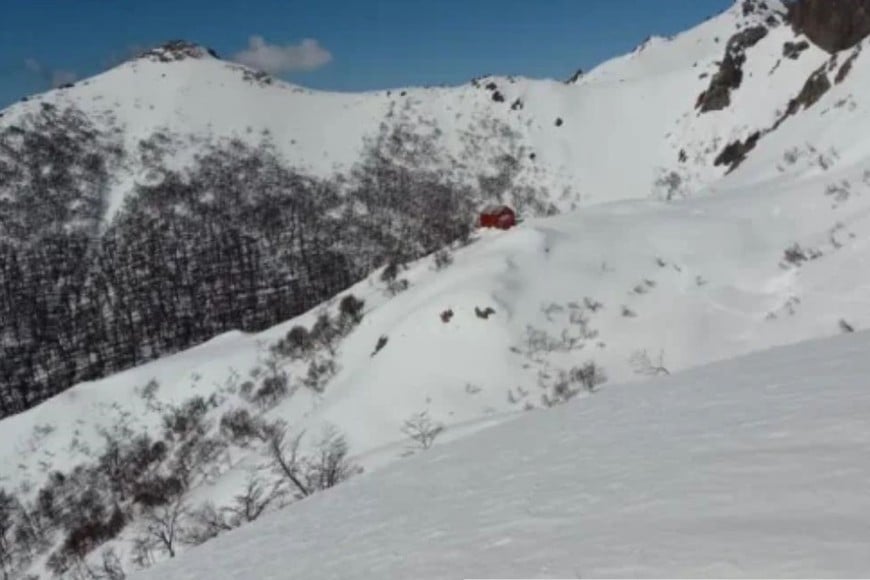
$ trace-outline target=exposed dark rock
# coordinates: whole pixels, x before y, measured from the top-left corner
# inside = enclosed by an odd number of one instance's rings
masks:
[[[807,50],[810,46],[807,41],[802,41],[798,42],[786,42],[783,47],[783,56],[793,60],[797,60],[803,51]]]
[[[564,122],[562,118],[557,118],[555,122],[555,126],[557,127],[561,127],[562,126]]]
[[[823,49],[832,53],[851,48],[870,34],[870,0],[799,0],[790,5],[788,18],[795,32],[804,34],[814,43]]]
[[[243,79],[247,82],[260,85],[261,86],[267,86],[273,84],[273,78],[267,73],[263,71],[257,71],[245,68],[243,71]]]
[[[787,114],[794,114],[802,108],[805,109],[811,107],[823,97],[832,86],[826,72],[827,64],[814,72],[806,82],[798,96],[790,101]]]
[[[853,52],[840,68],[835,78],[835,83],[839,84],[843,82],[851,71],[853,66],[854,62],[860,54],[860,49],[856,48]]]
[[[208,48],[183,40],[172,40],[164,44],[150,49],[142,53],[138,58],[167,63],[169,62],[180,61],[187,59],[201,59],[210,56],[215,58],[219,58],[218,54],[212,49]]]
[[[584,72],[582,68],[576,71],[566,82],[566,84],[575,84],[584,74]]]
[[[749,152],[754,149],[761,137],[761,132],[757,131],[752,134],[744,141],[735,141],[726,146],[723,150],[717,157],[714,162],[715,166],[720,166],[724,165],[729,166],[729,173],[737,168],[746,158]]]
[[[748,16],[759,12],[768,10],[768,4],[763,0],[744,0],[742,4],[742,11],[744,16]]]
[[[495,90],[492,94],[492,100],[500,103],[505,101],[505,99],[501,92]]]
[[[757,25],[737,33],[729,39],[724,57],[717,72],[713,77],[707,90],[700,94],[695,106],[703,112],[701,113],[726,109],[730,104],[730,95],[732,91],[740,87],[743,79],[742,67],[746,60],[745,50],[755,45],[767,35],[768,30],[765,26]]]
[[[511,105],[511,109],[515,111],[523,109],[524,105],[523,101],[521,99],[517,98]]]

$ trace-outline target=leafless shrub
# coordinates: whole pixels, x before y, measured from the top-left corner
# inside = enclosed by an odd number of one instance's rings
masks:
[[[333,358],[316,358],[309,363],[307,374],[303,380],[304,386],[318,393],[322,393],[325,389],[327,383],[338,372],[338,367]]]
[[[113,548],[106,548],[101,554],[100,572],[97,577],[101,580],[126,580],[126,573],[119,556]]]
[[[166,505],[145,509],[142,515],[142,528],[140,538],[151,550],[158,550],[173,558],[186,530],[187,520],[190,514],[183,497],[179,496],[176,500]]]
[[[296,496],[300,498],[334,486],[363,471],[349,459],[349,447],[345,438],[334,426],[326,426],[318,440],[314,443],[311,456],[302,456],[299,451],[304,433],[290,437],[287,426],[282,423],[275,423],[269,430],[269,438],[267,442],[267,453],[272,471],[290,484]]]
[[[433,445],[436,438],[446,429],[442,423],[432,420],[427,411],[423,411],[415,414],[410,418],[405,421],[401,429],[402,433],[409,437],[413,443],[412,449],[427,450]]]
[[[607,381],[607,377],[605,371],[593,361],[589,361],[582,366],[573,368],[570,372],[572,381],[579,383],[589,392],[595,392],[596,388]]]
[[[586,309],[594,313],[598,312],[600,310],[604,307],[602,303],[589,297],[584,297],[584,305]]]
[[[442,249],[435,253],[433,257],[434,266],[436,271],[439,271],[444,269],[453,264],[453,256],[448,249]]]
[[[671,201],[676,197],[684,195],[684,181],[681,175],[674,171],[668,171],[661,168],[659,177],[654,181],[654,185],[657,195],[666,201]]]
[[[274,503],[285,494],[280,480],[269,484],[255,474],[251,474],[247,481],[244,489],[233,498],[233,503],[229,506],[218,508],[211,502],[207,502],[190,514],[191,525],[185,536],[185,543],[196,545],[206,542],[220,534],[256,520]]]
[[[842,182],[829,184],[826,189],[825,195],[833,198],[836,202],[841,203],[848,201],[851,195],[851,185],[848,181],[844,180]]]
[[[260,379],[259,385],[250,397],[250,401],[264,411],[272,408],[288,395],[290,391],[290,377],[284,369],[281,362],[278,357],[271,355],[264,362],[264,370]]]
[[[263,425],[261,421],[251,416],[250,412],[246,409],[241,408],[237,408],[228,411],[223,414],[220,420],[219,427],[221,434],[231,442],[244,447],[251,441],[255,439],[261,439],[263,436]]]
[[[408,288],[409,284],[407,280],[398,278],[398,276],[402,267],[398,261],[391,261],[384,269],[381,275],[381,281],[385,282],[387,286],[387,291],[389,295],[394,296],[404,291]]]
[[[783,257],[783,264],[799,267],[804,263],[810,260],[818,259],[822,254],[816,250],[812,249],[805,249],[796,243],[784,250]]]
[[[342,335],[346,335],[350,330],[361,322],[364,314],[363,311],[365,305],[365,301],[357,298],[352,294],[348,294],[342,298],[339,304],[339,312],[338,327]]]
[[[629,361],[635,373],[641,375],[654,377],[664,375],[670,375],[670,373],[663,363],[663,351],[660,352],[656,360],[652,359],[646,350],[638,350],[632,354]]]
[[[336,486],[349,478],[362,472],[362,468],[353,463],[349,457],[349,446],[345,437],[333,425],[326,425],[314,445],[313,452],[304,462],[305,476],[307,487],[310,491],[324,490]]]

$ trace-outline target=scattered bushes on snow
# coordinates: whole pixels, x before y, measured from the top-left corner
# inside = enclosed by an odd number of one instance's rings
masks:
[[[664,356],[663,351],[660,352],[657,359],[653,359],[646,350],[638,350],[632,354],[629,360],[631,366],[636,374],[652,377],[671,374],[664,364]]]
[[[248,446],[251,441],[262,439],[264,425],[259,419],[252,417],[249,411],[243,408],[237,408],[226,412],[222,415],[219,423],[219,427],[221,435],[232,444],[242,447]]]
[[[301,450],[304,433],[292,436],[286,424],[279,422],[270,426],[266,452],[273,472],[287,481],[296,497],[307,497],[313,493],[332,487],[363,471],[349,458],[349,447],[345,437],[332,426],[325,427],[311,449],[311,455],[303,456]]]
[[[437,437],[445,431],[445,426],[441,423],[434,420],[429,416],[428,411],[424,411],[415,414],[405,421],[401,429],[402,433],[409,437],[413,443],[410,451],[417,450],[426,450],[432,447]]]
[[[384,269],[381,275],[381,281],[386,283],[388,295],[395,296],[404,291],[410,286],[407,280],[398,278],[401,266],[398,262],[391,261]]]
[[[784,250],[783,257],[783,261],[784,265],[789,265],[799,267],[808,261],[820,258],[823,255],[818,250],[812,249],[806,249],[796,243]]]

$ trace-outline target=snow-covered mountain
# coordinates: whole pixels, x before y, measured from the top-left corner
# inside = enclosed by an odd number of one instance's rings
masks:
[[[0,487],[10,493],[8,528],[0,516],[0,571],[119,579],[118,572],[147,566],[364,470],[359,481],[271,517],[272,530],[297,516],[330,522],[348,501],[372,506],[382,476],[405,499],[405,485],[441,456],[454,474],[466,460],[490,457],[496,472],[514,461],[489,444],[501,437],[513,449],[560,448],[559,433],[571,432],[568,442],[591,440],[588,458],[598,460],[638,434],[625,426],[661,408],[662,445],[707,427],[723,438],[754,408],[747,421],[773,421],[771,407],[825,394],[794,377],[832,377],[853,363],[864,338],[853,336],[685,374],[671,382],[611,389],[611,385],[667,374],[779,345],[860,330],[870,324],[867,266],[870,217],[870,74],[862,41],[833,54],[816,45],[820,32],[796,33],[782,3],[745,1],[676,38],[656,39],[568,83],[485,77],[465,86],[350,95],[309,92],[220,60],[195,44],[174,43],[70,88],[41,95],[4,111],[0,123],[6,144],[23,147],[56,125],[77,139],[65,178],[1,189],[3,206],[23,213],[0,224],[14,249],[30,244],[50,258],[57,249],[22,234],[42,224],[21,200],[41,191],[98,191],[93,200],[69,196],[48,209],[67,218],[50,232],[87,231],[81,256],[88,257],[94,239],[112,239],[126,262],[102,246],[85,274],[113,288],[105,303],[120,309],[144,293],[151,309],[86,337],[132,335],[152,350],[121,359],[122,372],[105,372],[0,423]],[[619,559],[626,574],[787,573],[792,570],[849,573],[867,562],[835,569],[827,557],[790,569],[774,547],[732,567],[702,567],[708,560]],[[760,427],[744,441],[779,434],[789,445],[808,448],[769,480],[786,487],[779,509],[803,496],[814,482],[785,477],[800,463],[850,462],[849,453],[826,459],[816,452],[821,439],[801,439],[791,430]],[[457,243],[477,204],[497,197],[522,208],[523,224],[508,232],[477,231]],[[554,566],[543,570],[544,542],[528,547],[529,566],[506,571],[482,564],[480,573],[571,574],[562,543],[553,540]],[[0,151],[0,173],[18,185],[42,171],[52,176],[52,155],[29,165],[9,147]],[[723,457],[735,450],[719,445],[714,495],[756,464]],[[498,430],[403,465],[404,457],[503,421]],[[575,474],[549,454],[530,467],[544,481]],[[603,551],[578,564],[578,573],[621,573]],[[184,294],[198,282],[180,275],[185,259],[196,264],[207,305]],[[424,578],[446,573],[437,550],[418,561]],[[780,370],[815,349],[830,349],[830,374],[824,361]],[[185,229],[201,221],[231,224],[232,237]],[[6,329],[4,347],[15,349],[15,336],[32,337],[22,321]],[[829,382],[844,397],[856,397],[853,420],[861,413],[854,382]],[[299,560],[298,573],[333,578],[330,568]],[[768,372],[784,385],[784,400],[754,379]],[[326,550],[304,532],[291,550]],[[286,321],[257,333],[221,329],[271,326],[261,313]],[[153,274],[152,255],[182,258]],[[256,574],[233,561],[224,567],[231,578]],[[287,289],[308,294],[290,305],[274,297]],[[209,577],[202,559],[192,559],[190,577]],[[395,239],[416,249],[392,262]],[[764,521],[774,536],[791,525],[772,517]],[[638,479],[643,467],[628,456],[606,465],[630,465]],[[255,523],[245,532],[248,544],[267,531]],[[28,367],[40,378],[50,363],[38,359]],[[181,280],[176,287],[156,284],[160,276]],[[424,215],[458,228],[432,228]],[[249,270],[263,276],[263,284],[247,284]],[[375,535],[363,513],[359,533]],[[581,429],[570,417],[595,417]],[[64,276],[64,288],[75,288],[75,273]],[[100,167],[83,162],[102,151]],[[593,526],[564,533],[604,533]],[[578,398],[559,412],[542,410]],[[536,417],[507,421],[536,408]],[[69,310],[87,321],[87,307]],[[370,196],[385,187],[396,197]],[[468,541],[498,541],[485,533]],[[402,571],[385,562],[387,576]],[[213,339],[185,351],[202,336]],[[546,488],[525,490],[533,499]]]

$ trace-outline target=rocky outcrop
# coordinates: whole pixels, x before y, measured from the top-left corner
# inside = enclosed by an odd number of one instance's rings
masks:
[[[217,53],[212,49],[201,46],[197,44],[182,40],[172,40],[164,44],[150,49],[142,53],[138,58],[160,62],[168,62],[181,61],[187,59],[200,59],[210,56],[214,58],[219,58]]]
[[[768,29],[762,25],[757,25],[743,30],[731,37],[728,42],[725,56],[720,64],[719,69],[712,79],[708,89],[699,95],[696,106],[702,113],[726,109],[730,104],[730,93],[741,86],[743,78],[742,68],[746,60],[745,51],[759,42],[767,35]]]
[[[744,141],[735,141],[726,146],[714,161],[715,166],[720,166],[724,165],[729,167],[728,172],[730,172],[737,168],[747,157],[748,153],[756,146],[762,135],[758,130],[752,134]]]
[[[831,63],[827,63],[814,72],[805,83],[798,96],[790,101],[787,109],[786,116],[792,115],[803,109],[807,109],[811,107],[816,103],[831,89],[832,85],[827,73]]]
[[[786,42],[783,47],[783,57],[795,60],[799,58],[802,53],[810,47],[809,43],[806,41],[802,41],[798,42]]]
[[[789,11],[789,20],[796,33],[803,33],[814,43],[823,49],[832,53],[851,48],[870,34],[870,0],[798,0],[791,5]]]

